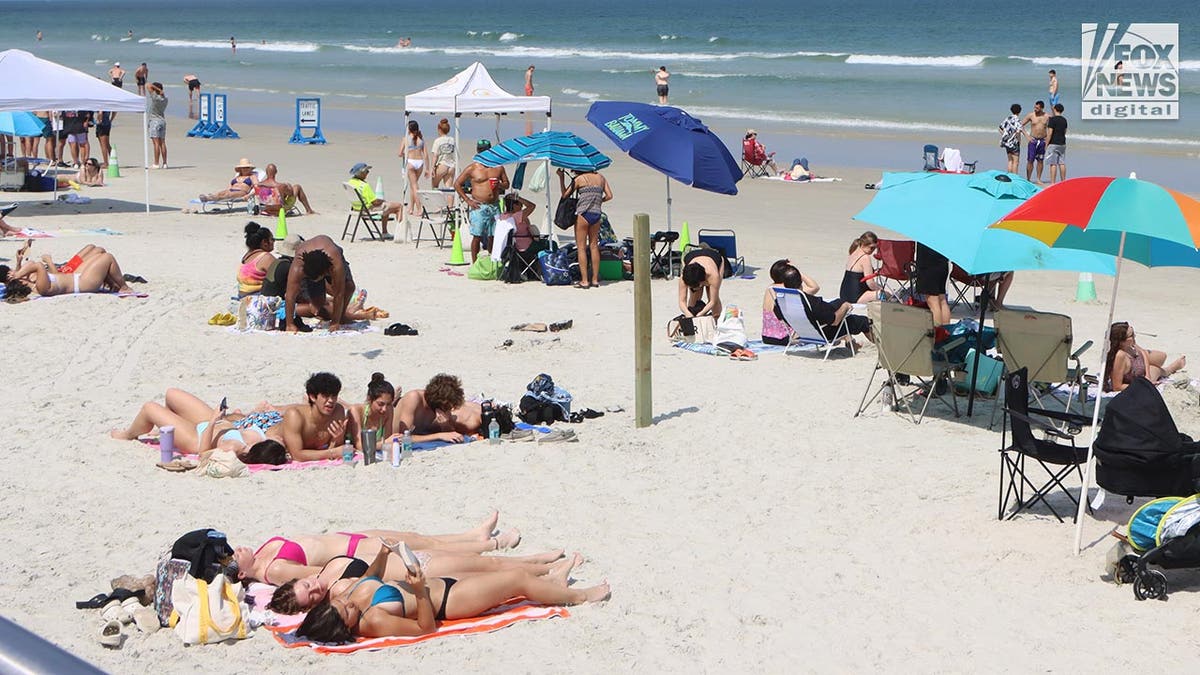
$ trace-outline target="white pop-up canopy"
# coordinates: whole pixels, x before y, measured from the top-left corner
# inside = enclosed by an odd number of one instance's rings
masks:
[[[143,97],[126,91],[80,71],[37,57],[23,50],[11,49],[0,52],[0,106],[0,111],[74,110],[86,110],[143,113],[144,160],[148,167],[148,140],[145,121],[145,101]],[[149,212],[149,174],[146,170],[146,208]]]

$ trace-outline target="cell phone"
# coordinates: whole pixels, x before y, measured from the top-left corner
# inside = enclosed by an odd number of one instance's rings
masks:
[[[227,397],[223,397],[219,405],[219,409],[223,414],[227,409],[228,411]]]

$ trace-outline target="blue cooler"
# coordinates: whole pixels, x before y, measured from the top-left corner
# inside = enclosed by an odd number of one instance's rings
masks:
[[[975,374],[975,361],[976,349],[970,348],[965,359],[966,377],[963,382],[957,385],[960,390],[969,391],[972,380],[976,382],[976,391],[983,394],[994,395],[1003,372],[1004,367],[1002,361],[983,354],[979,354],[978,375]]]

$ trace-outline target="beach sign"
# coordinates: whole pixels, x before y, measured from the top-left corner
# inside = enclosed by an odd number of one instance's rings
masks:
[[[213,102],[212,127],[210,132],[205,134],[206,138],[225,138],[236,139],[240,137],[233,129],[228,126],[226,117],[227,111],[227,96],[224,94],[213,94]]]
[[[199,114],[198,121],[194,127],[185,134],[189,137],[205,137],[206,132],[210,131],[211,121],[211,94],[207,93],[203,93],[199,95]]]
[[[288,143],[295,144],[325,144],[326,140],[322,132],[320,124],[321,112],[321,98],[296,98],[295,129]],[[312,135],[304,136],[304,130],[312,130]]]

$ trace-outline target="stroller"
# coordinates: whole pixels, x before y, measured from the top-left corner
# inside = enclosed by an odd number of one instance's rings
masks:
[[[1096,484],[1104,490],[1127,497],[1127,501],[1132,504],[1134,497],[1165,497],[1200,493],[1200,444],[1178,430],[1158,389],[1145,378],[1135,378],[1128,387],[1110,401],[1104,413],[1104,419],[1095,442]]]
[[[1167,578],[1161,571],[1148,569],[1151,564],[1165,569],[1200,568],[1200,494],[1187,497],[1165,497],[1148,502],[1134,513],[1128,524],[1128,533],[1123,541],[1136,552],[1121,556],[1113,572],[1114,580],[1119,584],[1132,582],[1135,597],[1139,600],[1167,598]]]

